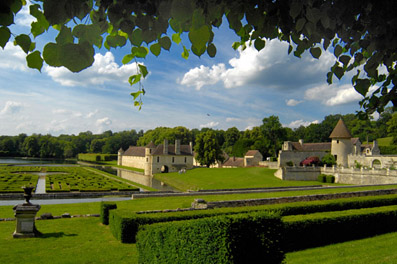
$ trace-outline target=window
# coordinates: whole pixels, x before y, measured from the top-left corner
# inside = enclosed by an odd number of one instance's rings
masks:
[[[184,160],[185,164],[187,162],[187,158],[185,156]]]
[[[175,157],[172,157],[172,163],[174,163],[175,159]]]
[[[148,162],[148,158],[146,158],[146,162]]]
[[[337,144],[339,144],[339,140],[337,140]]]
[[[160,160],[158,156],[157,158],[157,163],[159,163],[159,159]]]

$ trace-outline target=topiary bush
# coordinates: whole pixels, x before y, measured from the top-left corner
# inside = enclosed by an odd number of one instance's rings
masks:
[[[318,179],[319,182],[325,183],[326,181],[326,175],[324,174],[320,174],[317,179]]]
[[[189,263],[193,264],[198,263],[280,263],[284,260],[283,243],[283,225],[279,215],[273,213],[261,212],[262,213],[242,214],[230,216],[222,216],[191,220],[155,224],[151,225],[147,225],[140,229],[137,236],[137,247],[139,254],[139,263]]]
[[[100,220],[102,224],[107,225],[109,224],[109,211],[113,209],[117,209],[117,204],[113,202],[103,202],[103,200],[100,204]]]
[[[326,183],[334,183],[335,181],[335,176],[331,175],[326,175]]]

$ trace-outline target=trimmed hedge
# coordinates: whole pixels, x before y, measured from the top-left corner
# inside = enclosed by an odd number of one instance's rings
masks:
[[[326,175],[326,183],[334,183],[335,181],[335,176],[331,175]]]
[[[109,211],[113,209],[117,209],[117,204],[113,202],[103,202],[103,200],[100,204],[100,220],[102,224],[107,225],[109,224]]]
[[[387,196],[347,198],[343,199],[319,201],[267,205],[244,207],[226,208],[222,208],[203,210],[184,211],[178,212],[155,213],[137,214],[129,210],[123,209],[111,210],[109,217],[110,230],[117,239],[124,243],[134,243],[136,235],[140,226],[148,224],[173,221],[178,221],[208,217],[260,211],[276,211],[282,216],[302,214],[308,214],[318,212],[324,212],[362,208],[373,207],[397,204],[397,195],[387,195]]]
[[[266,212],[260,212],[262,213],[242,214],[230,216],[222,216],[193,220],[147,225],[140,229],[137,236],[137,247],[139,254],[139,263],[187,263],[191,264],[202,263],[281,263],[285,256],[282,250],[283,224],[279,215]]]
[[[301,250],[308,248],[364,238],[385,233],[397,231],[397,205],[391,206],[349,210],[345,211],[288,216],[281,218],[283,219],[287,243],[285,247],[286,252]]]
[[[320,182],[325,183],[326,181],[326,176],[328,176],[324,174],[320,174],[320,176],[319,174],[317,180]]]
[[[81,153],[79,154],[78,155],[78,160],[86,161],[90,162],[107,161],[117,160],[118,155],[116,154],[106,154],[88,153]]]

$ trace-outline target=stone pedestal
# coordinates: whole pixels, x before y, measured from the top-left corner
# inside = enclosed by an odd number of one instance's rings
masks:
[[[36,229],[35,224],[35,217],[38,211],[40,210],[41,206],[28,203],[28,204],[24,203],[26,204],[19,204],[13,207],[15,218],[16,216],[16,229],[12,236],[15,238],[26,238],[39,236],[41,233]]]

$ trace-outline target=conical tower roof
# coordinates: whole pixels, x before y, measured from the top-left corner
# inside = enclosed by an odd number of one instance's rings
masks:
[[[332,138],[352,138],[352,136],[350,132],[346,126],[342,119],[339,119],[339,120],[329,137]]]

